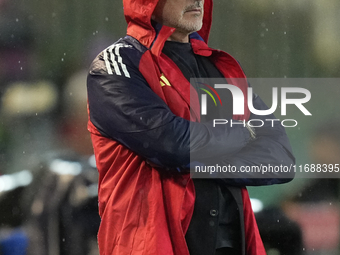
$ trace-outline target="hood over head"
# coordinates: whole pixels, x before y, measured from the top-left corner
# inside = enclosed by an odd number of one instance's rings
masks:
[[[151,17],[156,6],[159,0],[123,0],[124,12],[125,17],[128,24],[127,34],[135,38],[142,44],[148,48],[158,45],[158,48],[162,48],[162,47],[169,36],[173,33],[175,29],[163,25],[159,25],[154,27],[151,22]],[[204,10],[203,25],[201,30],[194,34],[199,34],[201,40],[203,40],[207,43],[211,26],[212,20],[212,10],[213,0],[205,0],[204,6]]]

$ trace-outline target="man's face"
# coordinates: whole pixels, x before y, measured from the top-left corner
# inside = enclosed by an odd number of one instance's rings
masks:
[[[157,5],[153,14],[153,19],[162,24],[171,27],[176,28],[176,31],[187,34],[200,30],[202,26],[204,0],[159,0]]]

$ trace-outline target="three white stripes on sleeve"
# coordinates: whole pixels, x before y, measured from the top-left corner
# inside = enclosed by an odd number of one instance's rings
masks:
[[[131,45],[117,44],[116,44],[109,47],[105,50],[104,51],[103,56],[108,74],[112,74],[114,73],[117,75],[121,76],[123,71],[124,76],[130,79],[130,75],[125,64],[123,62],[122,58],[120,54],[120,48],[125,47],[132,47]]]

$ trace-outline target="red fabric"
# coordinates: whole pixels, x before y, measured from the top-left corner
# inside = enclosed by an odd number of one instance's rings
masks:
[[[93,125],[89,123],[99,174],[99,212],[102,219],[98,235],[100,255],[189,255],[184,236],[190,222],[194,208],[195,192],[193,182],[189,175],[181,175],[171,178],[163,178],[158,171],[147,164],[142,158],[115,141],[101,136]],[[128,33],[149,48],[152,44],[156,47],[150,51],[146,51],[140,62],[140,71],[143,75],[154,92],[163,99],[175,114],[191,121],[199,121],[199,106],[195,91],[174,63],[160,52],[165,41],[172,32],[171,28],[163,27],[155,42],[155,33],[150,22],[151,14],[158,0],[124,0],[124,11],[128,25]],[[210,49],[204,42],[192,40],[194,52],[211,58],[226,77],[231,78],[245,78],[244,74],[236,61],[227,54]],[[260,255],[265,254],[263,246],[251,207],[247,190],[242,188],[246,239],[246,250],[248,255]],[[212,0],[205,0],[205,9],[204,26],[200,32],[203,39],[207,41],[211,23]],[[160,78],[163,73],[172,85],[160,87]],[[244,83],[237,83],[243,91],[247,90]],[[249,111],[243,116],[247,119],[249,115]]]
[[[251,207],[250,200],[248,192],[246,188],[242,188],[243,207],[244,213],[245,230],[246,252],[247,255],[264,255],[266,254],[260,234],[257,225],[255,217],[253,211]]]

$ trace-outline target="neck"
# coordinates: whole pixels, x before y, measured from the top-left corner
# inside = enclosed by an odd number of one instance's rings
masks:
[[[166,40],[171,41],[175,41],[183,43],[188,43],[189,41],[189,35],[188,33],[184,33],[180,31],[176,30],[175,30],[171,36]]]

